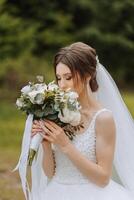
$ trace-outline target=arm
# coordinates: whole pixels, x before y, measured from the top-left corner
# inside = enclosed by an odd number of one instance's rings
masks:
[[[103,113],[97,117],[96,122],[96,153],[97,163],[95,163],[91,161],[81,154],[81,152],[75,148],[75,146],[70,143],[66,146],[61,149],[77,167],[79,170],[93,182],[98,185],[102,187],[106,186],[108,183],[111,175],[112,167],[112,163],[114,155],[115,139],[115,127],[114,120],[111,113]]]
[[[43,158],[42,165],[44,172],[48,178],[52,178],[55,172],[55,164],[54,153],[51,146],[51,143],[47,143],[43,142],[42,144],[44,152],[43,153]]]

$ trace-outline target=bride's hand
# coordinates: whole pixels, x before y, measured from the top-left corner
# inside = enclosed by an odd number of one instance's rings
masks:
[[[40,126],[40,122],[38,120],[34,120],[33,123],[32,127],[31,136],[32,137],[38,133],[42,135],[42,128]],[[50,144],[50,142],[44,138],[42,142],[42,143],[48,145],[46,144]]]
[[[52,121],[45,119],[43,122],[41,119],[40,124],[41,129],[42,127],[42,132],[44,136],[43,137],[52,143],[56,144],[57,145],[62,148],[63,147],[64,147],[69,144],[70,144],[70,140],[69,139],[66,135],[63,129],[55,123]]]
[[[42,130],[40,126],[39,121],[35,120],[34,119],[32,127],[31,136],[32,137],[38,133],[42,132]]]

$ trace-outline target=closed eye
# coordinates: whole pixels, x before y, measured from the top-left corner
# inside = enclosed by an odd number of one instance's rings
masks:
[[[72,77],[68,77],[68,78],[65,79],[67,80],[71,80]],[[58,78],[57,78],[58,81],[62,79]]]

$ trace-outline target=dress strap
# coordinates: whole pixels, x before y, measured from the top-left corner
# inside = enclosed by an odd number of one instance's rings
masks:
[[[112,111],[106,108],[101,108],[103,109],[98,110],[93,117],[94,125],[96,120],[96,119],[99,114],[105,111],[112,112]]]

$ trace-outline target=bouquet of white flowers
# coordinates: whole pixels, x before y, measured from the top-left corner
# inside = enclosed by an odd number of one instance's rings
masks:
[[[69,138],[71,141],[75,135],[74,132],[75,131],[81,127],[83,128],[83,126],[80,122],[81,116],[79,111],[81,107],[78,101],[77,102],[78,95],[76,92],[72,91],[69,89],[66,91],[61,90],[55,82],[55,81],[50,82],[47,86],[47,84],[43,82],[43,77],[41,76],[37,76],[38,82],[39,83],[33,83],[29,82],[29,84],[22,88],[21,91],[21,96],[17,99],[16,103],[17,107],[28,115],[29,114],[33,114],[34,118],[32,119],[48,119],[53,121],[63,128],[65,133]],[[36,135],[32,137],[30,145],[28,160],[28,164],[31,165],[34,157],[43,138],[40,134],[36,134]]]

